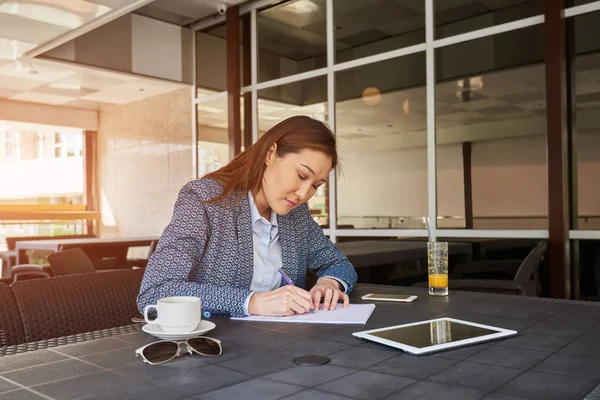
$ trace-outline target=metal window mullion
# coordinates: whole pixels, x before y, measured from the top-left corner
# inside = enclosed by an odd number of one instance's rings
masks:
[[[431,239],[435,241],[437,233],[437,210],[436,163],[436,140],[435,117],[435,50],[433,46],[434,42],[434,30],[435,26],[434,15],[434,7],[433,0],[425,0],[426,50],[426,90],[427,112],[427,183],[428,213],[431,230]]]
[[[192,130],[191,134],[192,148],[192,175],[193,179],[198,179],[198,129],[197,106],[197,47],[197,41],[196,37],[197,33],[193,30],[192,35],[192,61],[193,81],[193,85],[191,98],[192,114]]]
[[[252,117],[252,143],[255,143],[258,139],[258,90],[256,86],[258,78],[258,22],[257,18],[258,18],[256,9],[255,8],[251,10],[251,19],[250,17],[251,25],[251,41],[250,39],[251,47],[251,95]]]
[[[326,0],[326,26],[327,48],[327,112],[328,116],[327,121],[330,128],[335,136],[336,117],[335,112],[335,79],[333,67],[335,60],[335,45],[333,18],[333,0]],[[330,240],[336,244],[336,230],[337,220],[336,197],[336,170],[330,172],[328,181],[329,207],[328,213],[329,231]]]

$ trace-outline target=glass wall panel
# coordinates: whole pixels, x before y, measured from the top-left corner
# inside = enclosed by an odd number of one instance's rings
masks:
[[[382,0],[367,1],[345,0],[335,0],[333,6],[335,37],[336,61],[339,63],[355,59],[422,43],[425,41],[425,15],[424,1],[404,1]]]
[[[427,214],[427,156],[425,68],[425,53],[419,53],[336,73],[336,130],[342,166],[337,183],[337,226],[343,228],[423,228],[423,219]]]
[[[444,38],[464,33],[543,14],[543,0],[535,0],[481,1],[477,0],[455,1],[434,1],[434,5],[436,28],[435,38]]]
[[[198,87],[218,91],[223,91],[227,90],[227,66],[225,30],[225,23],[212,28],[208,32],[196,31],[196,82]]]
[[[266,131],[288,117],[299,115],[306,115],[327,123],[327,94],[326,77],[318,77],[258,91],[258,107],[259,137],[263,135]],[[320,186],[315,195],[308,202],[313,218],[322,226],[328,226],[328,214],[329,206],[328,201],[327,184]]]
[[[258,81],[262,82],[316,69],[326,67],[326,9],[325,0],[293,0],[279,4],[263,10],[258,13]]]
[[[598,22],[600,12],[579,15],[568,21],[574,23],[575,32],[574,87],[575,92],[574,101],[574,158],[577,162],[576,197],[573,205],[577,207],[578,217],[575,227],[583,230],[600,229],[600,187],[597,182],[600,171],[600,44],[596,38],[600,33],[600,26]]]
[[[441,228],[461,228],[467,226],[466,207],[472,203],[473,229],[547,229],[548,214],[546,140],[545,72],[543,63],[543,26],[536,26],[442,48],[436,50],[436,112],[438,217]]]
[[[198,176],[201,177],[208,173],[218,169],[228,163],[229,159],[228,140],[228,111],[227,98],[198,103],[197,105],[198,139],[197,145],[198,155]]]

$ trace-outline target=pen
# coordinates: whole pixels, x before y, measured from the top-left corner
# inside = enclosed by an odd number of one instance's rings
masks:
[[[277,271],[281,274],[282,278],[286,284],[294,286],[293,282],[291,280],[288,275],[287,275],[283,269],[283,267],[279,267]],[[312,309],[309,310],[310,313],[314,313],[314,310]]]

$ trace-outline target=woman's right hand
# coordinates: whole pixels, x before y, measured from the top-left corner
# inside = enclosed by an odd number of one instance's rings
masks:
[[[253,315],[276,316],[286,316],[296,314],[303,314],[309,311],[312,307],[312,298],[309,292],[301,288],[291,285],[287,285],[271,291],[259,293],[254,293],[251,297],[248,306],[248,312]]]

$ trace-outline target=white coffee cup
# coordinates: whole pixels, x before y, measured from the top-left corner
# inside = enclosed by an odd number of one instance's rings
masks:
[[[149,324],[158,324],[163,331],[170,333],[186,333],[191,332],[197,327],[201,320],[201,302],[198,297],[186,296],[176,296],[172,297],[164,298],[158,300],[156,305],[147,305],[144,310],[144,319]],[[157,313],[157,318],[149,321],[148,314],[149,309],[155,309]]]

